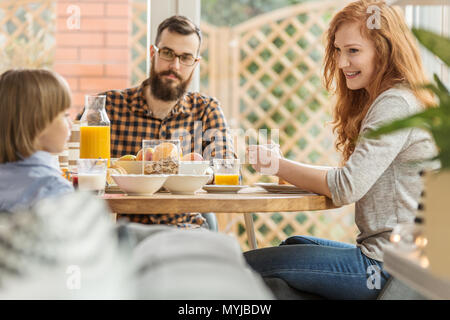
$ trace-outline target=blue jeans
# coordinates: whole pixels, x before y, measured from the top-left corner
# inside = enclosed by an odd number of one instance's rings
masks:
[[[354,245],[328,240],[313,237],[299,236],[294,236],[287,239],[278,247],[263,248],[245,252],[244,256],[250,266],[264,278],[281,278],[290,286],[300,291],[315,294],[327,299],[376,299],[390,275],[382,270],[382,262],[366,257],[359,248]]]

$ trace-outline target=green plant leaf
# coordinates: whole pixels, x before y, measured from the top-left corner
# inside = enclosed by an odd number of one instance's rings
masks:
[[[440,91],[441,91],[447,95],[449,95],[449,92],[445,85],[444,85],[437,75],[438,74],[434,74],[433,76],[435,81],[436,81],[438,87]],[[449,49],[450,51],[450,48]]]
[[[450,39],[436,34],[432,32],[426,30],[413,28],[412,31],[420,43],[437,56],[448,66],[450,66]]]
[[[438,148],[439,149],[439,153],[438,157],[441,163],[442,169],[447,168],[445,169],[450,169],[450,139],[447,138],[450,136],[450,121],[446,120],[448,121],[443,123],[439,126],[432,128],[431,132]]]
[[[443,91],[437,86],[433,84],[427,84],[423,86],[423,88],[428,89],[434,92],[438,97],[440,101],[440,103],[447,103],[450,98],[448,94],[444,91]]]

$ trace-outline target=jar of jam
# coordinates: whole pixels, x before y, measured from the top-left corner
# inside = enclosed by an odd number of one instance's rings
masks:
[[[72,182],[74,189],[78,189],[78,177],[76,173],[73,173],[72,176]]]

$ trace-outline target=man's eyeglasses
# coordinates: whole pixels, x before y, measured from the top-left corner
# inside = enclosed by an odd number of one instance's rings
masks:
[[[191,66],[195,64],[195,62],[199,61],[200,57],[195,58],[195,57],[190,54],[185,54],[177,55],[173,50],[166,48],[159,49],[159,48],[154,45],[153,46],[158,53],[159,57],[164,60],[168,61],[172,61],[177,58],[179,58],[180,63],[187,66]]]

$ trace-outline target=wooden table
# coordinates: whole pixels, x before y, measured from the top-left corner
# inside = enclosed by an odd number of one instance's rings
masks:
[[[103,197],[107,202],[113,212],[123,214],[142,214],[181,213],[194,212],[205,213],[209,212],[220,213],[244,213],[245,225],[250,248],[254,250],[257,246],[253,222],[252,213],[265,212],[290,212],[324,210],[336,208],[330,199],[324,196],[313,194],[281,194],[269,193],[260,187],[245,188],[237,193],[224,194],[214,193],[208,193],[202,190],[193,195],[176,195],[168,193],[159,193],[149,196],[129,196],[122,194],[107,194]]]

